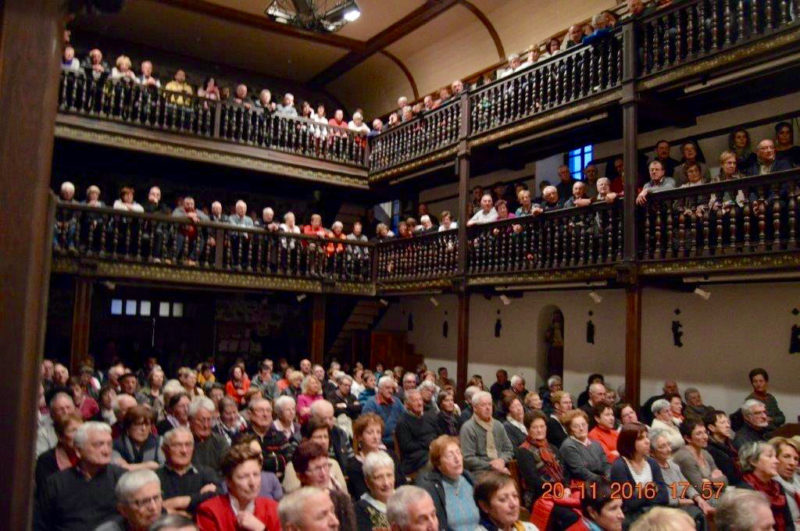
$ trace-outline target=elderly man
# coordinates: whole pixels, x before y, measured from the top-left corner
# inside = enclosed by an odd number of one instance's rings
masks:
[[[416,486],[406,485],[397,489],[389,499],[386,505],[386,511],[391,531],[439,531],[439,524],[436,509],[433,500],[426,490]]]
[[[397,390],[396,396],[402,401],[403,401],[405,397],[405,392],[417,388],[417,377],[415,373],[411,372],[407,372],[404,374],[402,374],[402,388]]]
[[[80,425],[74,437],[74,445],[79,458],[78,464],[49,477],[43,490],[37,493],[36,506],[34,512],[34,530],[39,531],[83,531],[95,528],[116,513],[115,486],[125,470],[111,463],[112,449],[111,427],[104,423],[91,421]]]
[[[422,397],[423,401],[423,410],[425,415],[429,417],[435,417],[438,413],[439,410],[435,400],[437,393],[437,386],[431,380],[425,380],[419,385],[417,389]]]
[[[714,411],[714,408],[703,404],[701,393],[697,388],[689,387],[684,391],[684,398],[686,402],[683,412],[686,417],[693,417],[702,421],[706,415]]]
[[[383,441],[390,449],[393,445],[394,432],[398,421],[404,410],[403,406],[398,398],[393,395],[397,384],[392,376],[382,376],[378,383],[378,389],[376,395],[368,400],[363,409],[363,413],[376,413],[383,419],[384,423]]]
[[[251,381],[251,387],[254,386],[261,390],[263,397],[269,400],[273,400],[279,394],[277,389],[276,382],[273,378],[272,364],[271,360],[266,359],[259,365],[259,371]]]
[[[563,207],[563,204],[560,198],[558,187],[550,185],[544,188],[542,192],[542,203],[539,205],[542,212],[557,210]]]
[[[163,510],[161,484],[158,476],[151,470],[138,470],[127,472],[120,477],[115,488],[115,493],[117,500],[117,509],[120,514],[97,527],[95,531],[148,531],[151,525],[160,517]]]
[[[299,364],[300,372],[302,373],[303,377],[305,377],[311,374],[312,366],[311,361],[307,359],[302,359]]]
[[[762,175],[785,170],[791,169],[791,165],[789,161],[785,159],[776,160],[776,153],[774,141],[771,139],[763,139],[758,143],[756,151],[756,160],[752,162],[749,166],[742,168],[744,174],[748,176]]]
[[[247,232],[243,232],[233,231],[230,236],[231,244],[231,258],[235,268],[240,270],[249,267],[248,254],[249,242],[251,234]],[[228,222],[233,225],[243,228],[254,228],[254,220],[247,215],[247,204],[242,200],[238,200],[235,205],[235,213],[229,217]]]
[[[135,399],[138,404],[143,404],[147,403],[147,398],[143,393],[139,391],[139,384],[137,376],[133,373],[129,372],[122,375],[119,380],[121,391],[121,393],[127,394],[135,398]]]
[[[294,96],[290,93],[285,93],[282,103],[277,105],[276,110],[277,113],[283,115],[293,117],[297,117],[298,115],[297,110],[294,105]]]
[[[591,205],[592,201],[587,195],[587,184],[581,181],[577,181],[573,186],[571,195],[564,205],[565,208],[580,207],[586,207]]]
[[[650,180],[646,183],[641,191],[636,198],[636,203],[641,206],[647,204],[647,195],[651,192],[665,190],[669,190],[677,187],[673,178],[665,176],[665,165],[659,160],[653,160],[648,165]]]
[[[304,487],[286,496],[280,501],[278,509],[281,526],[284,531],[337,531],[339,527],[339,522],[336,516],[334,504],[328,491],[315,487]]]
[[[60,251],[68,251],[73,253],[77,253],[76,242],[75,240],[78,226],[78,221],[75,212],[70,210],[57,210],[55,229],[53,235],[53,244],[54,248]],[[75,187],[73,183],[66,181],[61,184],[58,202],[65,204],[79,204],[75,197]]]
[[[588,389],[588,402],[579,408],[586,412],[589,418],[589,428],[592,429],[596,426],[596,422],[594,418],[594,408],[600,404],[607,403],[606,385],[601,382],[595,382],[590,385]]]
[[[472,406],[472,399],[477,392],[481,391],[480,387],[474,386],[468,386],[464,392],[464,401],[461,406],[461,414],[459,420],[459,425],[462,425],[473,416],[474,412]]]
[[[183,199],[182,205],[173,210],[172,215],[174,217],[188,218],[192,223],[179,226],[177,232],[177,241],[178,255],[176,258],[183,258],[186,265],[197,265],[197,251],[202,248],[203,244],[202,231],[195,225],[201,221],[209,221],[208,216],[201,210],[197,210],[194,198],[188,196]]]
[[[669,379],[664,382],[661,394],[655,395],[649,398],[642,406],[639,416],[643,423],[648,424],[652,423],[653,418],[652,411],[652,404],[657,400],[662,399],[669,395],[680,394],[678,385],[676,381],[672,379]]]
[[[562,390],[558,390],[551,393],[549,397],[552,405],[552,412],[546,421],[547,429],[547,440],[558,449],[562,442],[569,437],[565,428],[561,422],[561,419],[565,413],[573,409],[573,402],[570,394]]]
[[[218,471],[223,456],[229,447],[227,440],[223,436],[213,432],[213,425],[216,408],[213,401],[206,397],[197,397],[191,404],[189,408],[189,425],[195,441],[192,464],[206,466]]]
[[[513,374],[510,380],[510,390],[513,391],[521,403],[524,404],[524,400],[529,391],[525,388],[526,384],[524,377],[517,374]]]
[[[451,89],[452,97],[456,97],[460,96],[464,89],[464,85],[462,80],[458,79],[451,82]]]
[[[572,196],[573,185],[577,182],[571,176],[568,166],[564,165],[560,165],[557,170],[559,181],[559,183],[555,186],[559,197],[563,198]]]
[[[328,448],[329,457],[336,459],[344,471],[348,461],[353,455],[353,450],[350,444],[348,435],[343,429],[336,425],[336,419],[334,415],[334,407],[328,400],[318,400],[311,404],[311,419],[316,422],[322,424],[327,425],[329,429],[330,444]]]
[[[480,202],[480,208],[467,222],[467,226],[489,223],[497,221],[498,215],[496,210],[493,205],[492,195],[487,193],[482,195]]]
[[[582,26],[579,24],[575,24],[570,26],[568,30],[566,48],[568,49],[581,44],[582,43],[583,35]]]
[[[334,378],[337,386],[334,392],[328,394],[326,398],[333,406],[337,417],[344,414],[352,420],[355,420],[361,413],[363,406],[351,392],[353,378],[339,370]]]
[[[117,439],[123,432],[123,420],[127,412],[132,408],[138,405],[136,398],[129,394],[125,393],[119,393],[113,403],[113,408],[115,417],[117,420],[112,426],[112,438]]]
[[[278,231],[280,225],[275,219],[275,215],[274,210],[270,207],[265,207],[262,212],[262,219],[259,225],[269,232],[274,232]]]
[[[750,398],[746,400],[741,407],[741,411],[744,423],[737,432],[732,442],[738,451],[746,444],[756,442],[768,440],[769,424],[766,406],[759,400]]]
[[[72,397],[65,392],[58,392],[50,399],[49,408],[50,415],[42,417],[37,433],[36,448],[36,453],[37,457],[47,451],[55,447],[58,442],[57,436],[55,432],[54,423],[66,418],[76,412],[76,407]]]
[[[160,88],[161,85],[159,80],[153,74],[153,65],[151,61],[145,59],[140,65],[140,70],[141,74],[137,79],[138,83],[145,87],[151,87]]]
[[[412,476],[428,464],[429,446],[438,435],[437,429],[429,416],[424,415],[423,398],[418,390],[413,389],[407,391],[405,395],[405,410],[398,421],[395,431],[395,435],[400,454],[400,461],[399,470],[405,476]]]
[[[188,428],[178,427],[164,434],[162,446],[166,461],[164,465],[155,471],[160,480],[164,501],[164,507],[171,512],[177,511],[193,513],[198,504],[218,494],[218,490],[221,486],[221,482],[216,472],[211,468],[201,465],[192,464],[194,449],[194,436]]]
[[[249,412],[250,429],[246,432],[255,434],[261,444],[263,459],[263,470],[274,473],[279,479],[283,478],[287,461],[291,458],[291,446],[285,436],[274,426],[272,415],[272,405],[270,401],[262,398],[255,398],[250,401],[248,408]]]
[[[714,519],[717,531],[770,531],[774,529],[776,524],[769,500],[763,493],[744,488],[737,488],[729,487],[717,503],[717,509]]]
[[[606,177],[600,177],[597,181],[596,185],[597,187],[597,194],[594,199],[599,202],[613,203],[613,202],[619,195],[611,190],[611,181]]]
[[[461,427],[460,436],[464,461],[464,467],[471,472],[476,472],[494,469],[500,472],[509,473],[505,464],[513,458],[514,449],[502,424],[492,417],[492,398],[488,392],[480,391],[473,396],[472,402],[474,413],[473,417]]]

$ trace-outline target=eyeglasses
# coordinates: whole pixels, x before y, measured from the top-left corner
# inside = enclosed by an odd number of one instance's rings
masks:
[[[158,504],[162,499],[161,492],[151,497],[137,500],[131,500],[129,505],[134,507],[138,509],[141,509],[151,504]]]
[[[309,474],[315,474],[319,472],[328,471],[330,468],[330,464],[331,463],[327,462],[325,463],[308,469],[307,472]]]

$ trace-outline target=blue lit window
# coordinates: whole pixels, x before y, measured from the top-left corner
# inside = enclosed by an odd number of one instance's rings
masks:
[[[583,170],[593,159],[593,145],[588,145],[569,151],[568,156],[568,165],[572,178],[576,180],[583,180]]]

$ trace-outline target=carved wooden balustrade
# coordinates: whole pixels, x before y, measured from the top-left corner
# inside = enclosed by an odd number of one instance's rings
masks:
[[[130,125],[195,136],[217,139],[240,144],[270,149],[322,160],[362,167],[366,164],[367,136],[347,129],[275,113],[266,113],[259,108],[212,100],[123,81],[97,80],[80,72],[62,72],[59,96],[59,111],[120,122]]]
[[[590,206],[553,210],[536,215],[510,219],[495,223],[476,225],[468,228],[468,274],[473,275],[497,274],[593,266],[611,264],[621,260],[623,236],[622,209],[619,200],[612,203],[596,203]]]
[[[762,176],[750,177],[650,193],[647,197],[647,205],[639,209],[640,236],[639,251],[641,260],[650,262],[759,254],[774,252],[798,251],[798,199],[800,192],[800,170],[795,169]]]
[[[343,239],[328,239],[254,228],[241,228],[229,223],[193,222],[189,218],[130,212],[106,208],[96,208],[70,203],[58,203],[53,243],[54,253],[78,258],[122,262],[157,264],[161,267],[205,268],[211,270],[308,279],[322,279],[372,283],[372,244]]]
[[[765,36],[796,23],[800,16],[800,4],[795,0],[693,0],[686,2],[676,2],[674,6],[657,11],[642,19],[638,26],[638,36],[640,55],[639,73],[644,76],[660,72],[725,50],[733,46]]]
[[[369,166],[371,171],[381,171],[455,145],[458,139],[461,126],[461,100],[456,97],[434,110],[426,112],[415,118],[385,131],[372,139]]]
[[[622,76],[622,32],[618,29],[599,38],[590,45],[577,46],[548,59],[537,62],[527,68],[471,92],[469,97],[470,115],[470,135],[478,135],[589,97],[620,85]]]
[[[376,282],[381,283],[436,279],[448,277],[457,274],[458,240],[458,231],[454,229],[447,231],[437,232],[406,238],[395,239],[380,243],[377,247]]]

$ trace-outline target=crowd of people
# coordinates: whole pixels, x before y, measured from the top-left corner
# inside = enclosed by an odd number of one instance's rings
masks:
[[[180,368],[175,379],[168,379],[155,358],[148,358],[136,372],[118,363],[100,373],[88,361],[74,377],[64,365],[46,359],[42,364],[35,478],[35,530],[247,529],[472,530],[565,529],[575,530],[668,529],[650,526],[659,521],[672,522],[676,530],[704,529],[712,518],[718,530],[795,529],[800,523],[799,439],[773,435],[786,419],[769,387],[768,372],[760,367],[748,373],[753,390],[731,416],[705,403],[698,388],[687,388],[681,396],[676,381],[666,380],[661,394],[649,398],[641,409],[624,401],[624,388],[611,389],[600,374],[591,375],[575,403],[558,376],[551,376],[542,388],[529,392],[524,378],[499,369],[489,389],[478,374],[468,380],[462,401],[455,399],[455,383],[444,366],[434,373],[422,363],[414,370],[356,365],[350,370],[333,360],[327,369],[304,358],[296,369],[285,360],[264,359],[252,376],[241,360],[230,366],[225,381],[210,363]]]

